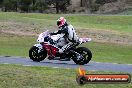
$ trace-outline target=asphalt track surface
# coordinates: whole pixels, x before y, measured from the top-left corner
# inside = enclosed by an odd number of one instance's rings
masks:
[[[79,65],[76,65],[72,60],[70,61],[66,61],[50,60],[46,59],[40,62],[34,62],[28,58],[18,57],[10,57],[0,56],[0,64],[17,64],[25,66],[45,66],[57,68],[70,68],[75,69],[79,67]],[[98,71],[110,71],[119,72],[132,73],[132,64],[121,64],[111,63],[107,63],[95,62],[91,61],[87,64],[82,66],[85,70],[89,70],[92,71],[90,70],[95,71],[93,70]]]

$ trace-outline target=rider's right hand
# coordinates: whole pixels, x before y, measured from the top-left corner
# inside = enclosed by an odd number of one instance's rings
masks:
[[[48,36],[44,38],[44,41],[47,42],[50,40],[50,37]]]

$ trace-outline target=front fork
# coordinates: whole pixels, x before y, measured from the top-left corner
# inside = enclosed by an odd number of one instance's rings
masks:
[[[35,44],[34,46],[38,48],[38,53],[40,53],[43,49],[43,47],[41,43],[39,44]]]

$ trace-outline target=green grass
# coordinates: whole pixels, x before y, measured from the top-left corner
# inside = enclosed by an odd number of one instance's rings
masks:
[[[28,57],[28,52],[31,46],[32,46],[36,43],[36,39],[38,38],[34,37],[31,37],[17,36],[8,35],[8,37],[3,35],[2,33],[0,36],[0,55],[9,56],[21,56]]]
[[[69,22],[75,26],[75,28],[85,29],[90,28],[102,29],[107,30],[112,30],[120,32],[131,32],[132,34],[132,16],[96,16],[92,15],[94,16],[80,15],[70,15],[58,14],[60,15],[52,14],[35,14],[19,13],[6,13],[0,12],[0,20],[3,21],[12,21],[25,23],[26,21],[26,24],[35,24],[41,27],[46,28],[50,28],[51,26],[51,28],[56,25],[56,20],[61,16],[62,16],[66,17]]]
[[[132,56],[132,45],[120,45],[116,44],[104,43],[91,42],[91,43],[81,45],[84,46],[88,47],[92,52],[93,54],[93,59],[92,59],[93,61],[104,62],[120,63],[127,63],[132,64],[132,58],[131,60]]]
[[[106,84],[88,84],[81,86],[77,84],[76,79],[77,70],[73,69],[62,69],[58,68],[42,67],[32,66],[34,67],[29,67],[18,65],[2,65],[1,63],[0,68],[0,88],[131,88],[132,86],[132,84]],[[107,74],[111,74],[114,72],[109,72],[93,71],[88,71],[87,73],[100,74],[109,73]]]

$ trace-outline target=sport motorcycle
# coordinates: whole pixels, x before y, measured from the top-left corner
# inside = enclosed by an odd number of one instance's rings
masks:
[[[63,54],[59,53],[59,49],[61,48],[69,42],[65,39],[63,34],[51,35],[50,34],[48,30],[40,34],[37,40],[38,44],[33,45],[30,49],[29,51],[29,55],[30,59],[34,61],[39,62],[47,58],[47,59],[52,60],[61,60],[62,56],[64,60],[64,58],[69,58],[69,59],[74,61],[77,64],[82,65],[86,64],[90,61],[92,57],[92,53],[91,52],[88,48],[84,47],[77,47],[81,44],[91,41],[91,38],[79,38],[79,44],[74,44],[65,52]],[[52,40],[54,44],[52,44],[48,41],[50,41]]]

